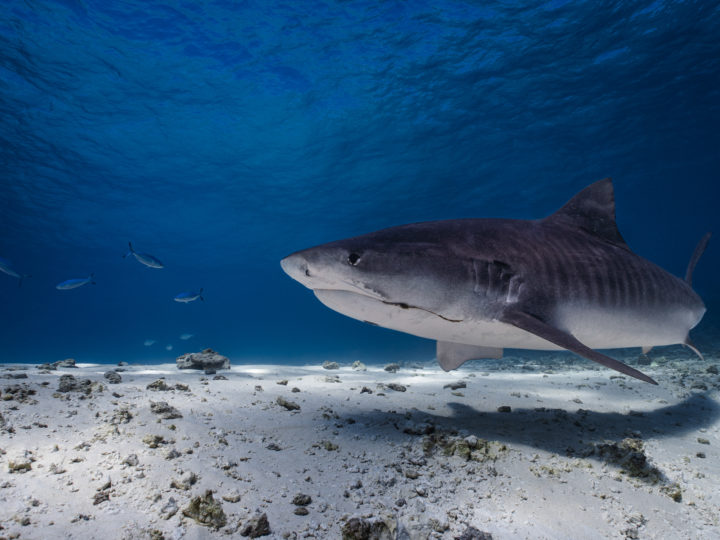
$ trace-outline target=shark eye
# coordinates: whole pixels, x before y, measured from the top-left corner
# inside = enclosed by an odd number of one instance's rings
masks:
[[[353,266],[354,266],[358,263],[360,259],[360,255],[356,253],[351,253],[348,257],[348,263]]]

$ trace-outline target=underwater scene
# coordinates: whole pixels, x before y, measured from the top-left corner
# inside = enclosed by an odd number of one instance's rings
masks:
[[[720,231],[720,3],[695,1],[352,2],[10,0],[0,5],[0,539],[98,539],[310,538],[347,539],[720,539],[720,306],[718,235]]]

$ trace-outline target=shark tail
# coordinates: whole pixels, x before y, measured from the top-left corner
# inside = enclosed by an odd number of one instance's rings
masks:
[[[19,279],[18,286],[19,287],[21,287],[24,280],[24,279],[32,277],[31,275],[21,275]]]
[[[125,254],[124,253],[123,258],[125,258],[133,254],[134,254],[134,250],[130,241],[128,243],[129,247],[129,251]]]
[[[708,244],[712,234],[708,231],[701,239],[698,243],[689,261],[685,276],[685,280],[689,286],[692,286],[692,276],[695,268],[700,258],[703,254]],[[703,355],[690,339],[689,334],[684,341],[683,345],[692,350],[700,359],[704,361]]]
[[[89,277],[90,281],[91,284],[96,285],[96,282],[94,280],[94,273],[91,273]]]
[[[702,238],[697,245],[692,255],[687,268],[685,278],[685,280],[691,287],[692,283],[692,275],[696,265],[702,255],[707,247],[708,244],[711,237],[711,233],[707,232]]]
[[[200,293],[199,297],[201,301],[204,301],[204,297],[202,296],[203,290],[203,288],[200,288],[199,293]]]

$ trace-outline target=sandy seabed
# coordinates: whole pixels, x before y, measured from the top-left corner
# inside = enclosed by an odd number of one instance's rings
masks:
[[[120,382],[111,384],[104,374],[118,366],[86,365],[49,371],[22,364],[0,364],[0,538],[186,539],[254,536],[270,531],[267,538],[536,539],[634,538],[720,539],[720,383],[716,355],[700,362],[680,350],[674,354],[653,354],[653,365],[639,367],[660,383],[654,386],[621,376],[565,354],[534,361],[519,357],[498,361],[471,363],[445,374],[434,363],[401,365],[395,373],[380,366],[323,366],[240,365],[212,374],[175,368],[175,364],[119,367]]]

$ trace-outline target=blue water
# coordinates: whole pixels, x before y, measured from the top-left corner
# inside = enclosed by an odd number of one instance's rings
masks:
[[[681,276],[694,245],[708,229],[720,234],[720,8],[718,2],[457,2],[453,1],[375,2],[138,2],[9,0],[0,5],[0,254],[21,274],[32,274],[19,289],[16,279],[0,273],[0,361],[37,362],[73,357],[80,361],[172,361],[179,353],[210,346],[238,361],[291,362],[322,358],[378,360],[433,357],[432,342],[357,323],[327,309],[280,271],[279,259],[297,249],[406,222],[461,217],[543,217],[584,186],[607,175],[615,179],[619,228],[633,250]],[[720,291],[716,278],[720,251],[712,242],[693,280],[710,309],[696,334],[708,344],[716,333]],[[163,261],[165,269],[151,269],[123,256],[129,242]],[[60,292],[55,284],[92,273],[97,284]],[[172,301],[178,293],[202,288],[205,300],[182,304]]]

